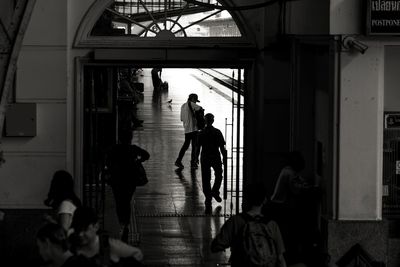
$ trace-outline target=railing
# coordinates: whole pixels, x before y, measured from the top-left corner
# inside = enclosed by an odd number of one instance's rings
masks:
[[[115,0],[113,5],[113,9],[121,14],[125,16],[131,16],[133,15],[137,16],[138,14],[151,12],[150,13],[164,12],[164,10],[178,10],[182,9],[186,6],[189,8],[197,7],[196,5],[188,3],[183,0]],[[209,4],[211,3],[210,0],[202,1],[203,2]]]
[[[336,263],[337,267],[347,267],[351,266],[356,267],[383,267],[387,266],[384,263],[374,260],[371,255],[370,255],[362,248],[360,244],[355,244],[354,246],[350,248],[350,250],[341,257]],[[350,265],[353,264],[355,265]]]

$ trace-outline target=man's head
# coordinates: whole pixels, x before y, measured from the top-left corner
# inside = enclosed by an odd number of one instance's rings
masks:
[[[130,145],[133,137],[133,134],[131,130],[122,130],[119,135],[119,140],[121,144]]]
[[[74,232],[73,234],[77,241],[79,246],[84,246],[89,244],[95,240],[97,233],[99,229],[98,218],[96,212],[92,208],[86,207],[80,207],[75,210],[71,226]]]
[[[305,160],[301,152],[299,151],[293,151],[289,153],[288,158],[288,163],[294,170],[298,172],[304,169],[305,167]]]
[[[247,186],[247,198],[249,207],[255,206],[259,206],[263,205],[266,198],[266,192],[263,185],[261,184],[252,184]]]
[[[198,102],[200,102],[198,98],[198,95],[193,93],[189,95],[188,100],[195,103]]]
[[[64,229],[58,224],[52,223],[48,223],[39,229],[36,236],[37,245],[39,250],[40,255],[45,262],[52,262],[57,255],[65,253],[68,249],[68,244],[67,235]]]
[[[205,124],[210,126],[211,125],[213,124],[214,120],[214,115],[210,113],[208,113],[204,115],[205,123]]]

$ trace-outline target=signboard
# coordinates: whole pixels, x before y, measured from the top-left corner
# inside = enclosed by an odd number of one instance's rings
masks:
[[[386,0],[367,0],[367,35],[400,35],[400,1]]]
[[[394,113],[392,114],[385,114],[385,129],[392,128],[399,128],[400,130],[400,113]]]

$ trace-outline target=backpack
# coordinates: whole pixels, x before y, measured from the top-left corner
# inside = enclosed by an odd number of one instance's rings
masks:
[[[246,222],[242,228],[241,235],[241,249],[243,254],[246,258],[246,261],[250,264],[249,266],[275,267],[278,263],[278,255],[275,240],[271,236],[268,231],[268,226],[266,225],[270,222],[259,216],[253,217],[247,214],[241,214],[243,218]]]
[[[204,113],[204,109],[202,108],[196,111],[192,109],[194,108],[192,107],[190,101],[189,103],[189,108],[192,113],[193,116],[196,122],[197,127],[199,130],[204,129],[205,125]]]

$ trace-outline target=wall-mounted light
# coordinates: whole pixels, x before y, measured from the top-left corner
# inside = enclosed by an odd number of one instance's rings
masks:
[[[364,43],[356,39],[352,36],[347,36],[342,39],[342,47],[349,51],[351,50],[355,50],[362,54],[364,54],[369,47]]]

